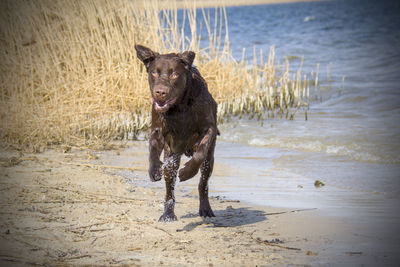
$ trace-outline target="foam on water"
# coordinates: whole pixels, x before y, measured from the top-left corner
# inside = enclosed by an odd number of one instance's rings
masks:
[[[227,123],[220,126],[221,135],[220,139],[226,141],[240,143],[258,147],[262,147],[279,148],[300,151],[322,153],[333,156],[342,157],[345,159],[350,160],[375,163],[390,164],[400,163],[400,157],[398,153],[400,145],[392,129],[376,129],[376,127],[366,125],[357,118],[352,119],[348,118],[332,119],[330,115],[321,117],[312,119],[311,117],[310,121],[297,121],[289,122],[281,120],[265,120],[263,127],[258,121],[240,121]]]

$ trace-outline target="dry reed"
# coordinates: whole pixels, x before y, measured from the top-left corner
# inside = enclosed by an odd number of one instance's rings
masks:
[[[275,66],[275,53],[272,47],[267,61],[263,63],[263,56],[255,53],[253,65],[244,61],[236,62],[231,55],[228,35],[222,36],[222,28],[228,27],[225,9],[215,9],[215,23],[211,22],[209,15],[204,11],[201,18],[197,18],[196,8],[188,3],[184,13],[191,30],[190,36],[185,36],[183,29],[179,27],[177,3],[172,1],[168,9],[160,8],[158,1],[54,1],[50,0],[30,1],[10,1],[0,2],[0,75],[1,79],[0,92],[0,138],[3,144],[39,151],[48,146],[60,144],[97,147],[101,148],[113,139],[134,138],[149,127],[151,103],[146,74],[134,51],[134,43],[140,43],[160,52],[192,50],[198,54],[195,63],[208,83],[211,92],[219,104],[219,117],[221,121],[227,116],[247,114],[260,117],[266,110],[271,116],[278,113],[293,117],[293,111],[308,105],[309,82],[301,78],[301,69],[295,74],[290,74],[288,62],[284,67]],[[205,49],[200,49],[199,31],[196,24],[197,20],[203,20],[203,26],[208,30],[209,46]]]

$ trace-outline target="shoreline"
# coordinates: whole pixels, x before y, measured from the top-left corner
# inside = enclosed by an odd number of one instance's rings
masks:
[[[373,246],[368,250],[359,246],[359,242],[369,242],[368,236],[356,235],[357,226],[335,217],[324,216],[320,210],[297,210],[259,206],[220,197],[210,197],[210,202],[217,217],[204,219],[197,216],[198,202],[197,190],[186,190],[178,184],[176,188],[176,208],[177,222],[165,223],[157,222],[163,210],[164,183],[149,183],[147,175],[145,144],[132,142],[130,150],[123,148],[116,150],[98,152],[78,149],[59,151],[50,150],[40,154],[19,155],[12,151],[1,151],[1,231],[0,262],[10,264],[38,264],[91,265],[128,264],[133,266],[176,265],[215,266],[234,265],[270,265],[285,266],[294,264],[307,265],[375,264],[392,262],[383,255],[375,255]],[[104,165],[109,157],[132,169],[119,168],[114,164]]]

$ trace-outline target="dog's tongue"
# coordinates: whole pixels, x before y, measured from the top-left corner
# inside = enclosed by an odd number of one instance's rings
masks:
[[[166,102],[167,101],[158,101],[153,98],[152,99],[152,103],[154,104],[155,103],[160,107],[164,106]]]
[[[153,104],[156,110],[160,112],[164,112],[169,109],[170,105],[175,102],[176,98],[176,97],[173,98],[166,101],[159,101],[153,98],[152,99]]]
[[[169,102],[167,101],[159,101],[155,100],[155,104],[159,107],[163,107],[167,105],[166,104]]]

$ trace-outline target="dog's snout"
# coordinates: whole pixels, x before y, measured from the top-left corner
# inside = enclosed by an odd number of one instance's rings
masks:
[[[165,88],[155,88],[154,92],[156,96],[162,98],[166,97],[167,93],[167,89]]]

